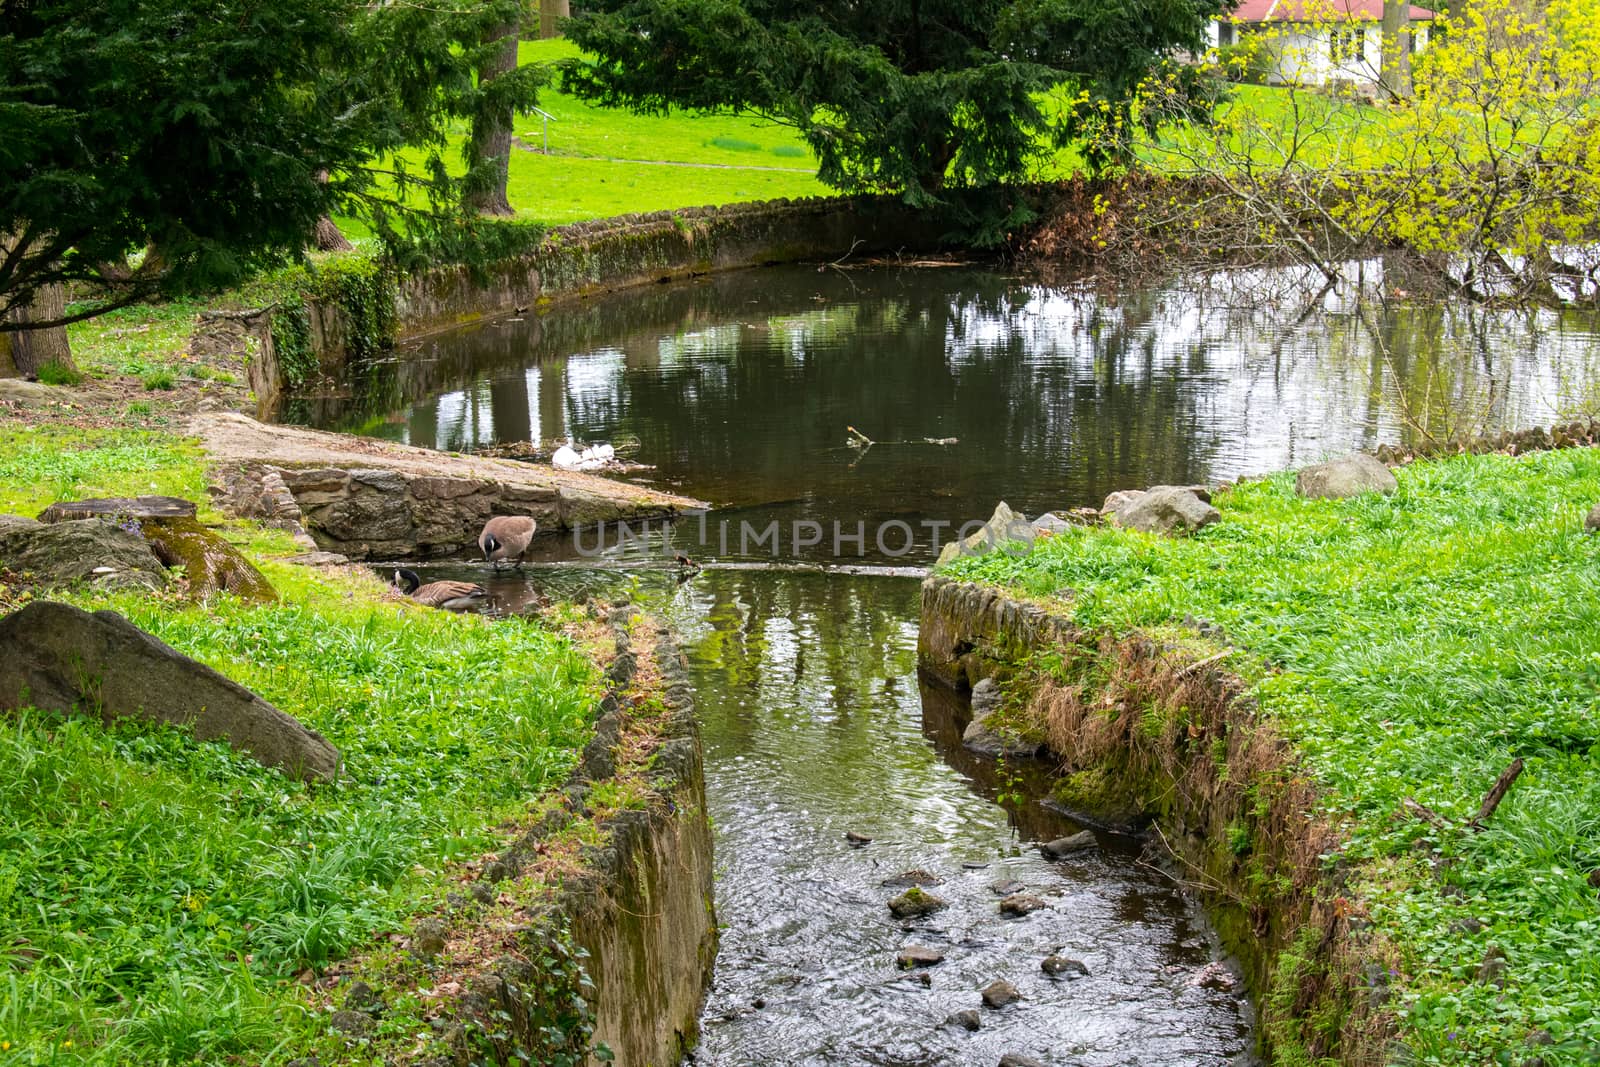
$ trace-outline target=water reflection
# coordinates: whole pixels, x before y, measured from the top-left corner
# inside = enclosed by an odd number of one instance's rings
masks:
[[[432,339],[390,363],[368,367],[346,396],[316,398],[302,418],[453,451],[510,441],[637,440],[649,482],[708,499],[755,523],[879,524],[898,519],[918,528],[916,562],[931,554],[933,534],[920,523],[985,518],[999,496],[1027,513],[1097,503],[1111,490],[1162,482],[1213,481],[1312,461],[1330,453],[1433,433],[1547,421],[1595,379],[1596,337],[1594,316],[1490,312],[1475,308],[1354,303],[1335,292],[1317,293],[1287,274],[1249,276],[1250,301],[1239,299],[1239,275],[1219,275],[1109,295],[1086,285],[1047,287],[1026,278],[970,269],[839,272],[776,268],[621,294],[611,299]],[[864,454],[845,445],[849,425],[879,442]],[[1403,291],[1374,260],[1355,272]],[[718,555],[761,555],[717,546]]]

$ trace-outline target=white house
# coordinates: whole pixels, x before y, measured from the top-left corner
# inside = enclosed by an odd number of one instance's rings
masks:
[[[1226,47],[1259,35],[1274,57],[1271,82],[1318,86],[1342,83],[1369,90],[1378,86],[1382,60],[1382,0],[1240,0],[1230,13],[1212,22],[1208,32],[1212,47]],[[1435,13],[1431,10],[1415,5],[1410,7],[1411,52],[1417,52],[1427,46]]]

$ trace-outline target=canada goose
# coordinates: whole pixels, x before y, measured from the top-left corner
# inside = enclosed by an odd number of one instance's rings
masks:
[[[446,580],[436,581],[423,585],[415,572],[407,569],[397,569],[394,573],[394,584],[411,599],[423,605],[458,612],[471,610],[488,598],[488,591],[481,585],[462,581]]]
[[[493,563],[497,570],[503,561],[513,561],[519,568],[537,528],[536,520],[525,516],[498,516],[490,518],[483,528],[478,543],[486,561]]]

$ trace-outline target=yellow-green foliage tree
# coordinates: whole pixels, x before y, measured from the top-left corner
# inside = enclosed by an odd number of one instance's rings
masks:
[[[1390,152],[1398,151],[1399,180],[1352,191],[1350,217],[1358,223],[1381,214],[1388,236],[1429,257],[1461,259],[1458,279],[1470,296],[1498,295],[1555,304],[1593,297],[1600,257],[1580,246],[1595,239],[1600,206],[1600,0],[1553,0],[1542,19],[1504,3],[1474,3],[1449,27],[1443,40],[1417,58],[1415,99],[1389,116]]]
[[[1566,305],[1595,302],[1600,285],[1600,168],[1600,0],[1553,0],[1542,18],[1510,0],[1478,0],[1457,20],[1436,22],[1429,47],[1414,57],[1412,96],[1378,103],[1294,80],[1298,64],[1282,58],[1297,42],[1286,29],[1268,29],[1209,62],[1219,76],[1264,66],[1277,71],[1274,86],[1241,86],[1206,127],[1182,119],[1183,95],[1162,77],[1145,83],[1141,116],[1161,132],[1143,144],[1143,164],[1158,173],[1194,178],[1189,194],[1149,199],[1140,205],[1138,226],[1151,235],[1228,258],[1291,258],[1312,264],[1333,280],[1339,260],[1380,248],[1406,248],[1431,269],[1442,287],[1473,299]]]

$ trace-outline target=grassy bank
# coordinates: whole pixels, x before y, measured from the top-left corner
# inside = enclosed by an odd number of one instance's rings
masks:
[[[346,776],[335,786],[308,786],[179,730],[20,710],[0,713],[0,1064],[273,1063],[323,1039],[304,981],[329,962],[406,928],[411,916],[432,910],[455,881],[449,867],[503,846],[552,786],[564,780],[591,728],[602,680],[589,652],[536,620],[459,617],[415,607],[360,570],[316,571],[281,561],[298,550],[284,533],[242,525],[226,530],[280,592],[280,603],[254,608],[224,597],[203,607],[162,596],[52,592],[51,598],[120,612],[157,637],[239,681],[325,736],[342,750]],[[34,513],[51,499],[170,491],[204,502],[201,456],[192,441],[157,431],[35,422],[0,424],[0,512]],[[0,565],[0,611],[34,596]]]
[[[1226,656],[1269,723],[1292,741],[1320,796],[1317,814],[1339,827],[1343,845],[1323,863],[1351,867],[1375,928],[1402,954],[1394,981],[1401,1044],[1392,1061],[1430,1064],[1593,1063],[1600,1051],[1600,908],[1590,873],[1600,868],[1600,707],[1600,607],[1589,593],[1600,583],[1600,537],[1584,533],[1583,516],[1600,497],[1600,452],[1574,449],[1521,456],[1462,457],[1404,467],[1397,494],[1338,501],[1302,501],[1287,474],[1241,485],[1215,499],[1224,519],[1189,540],[1171,540],[1104,528],[1074,529],[1018,560],[997,556],[960,561],[947,569],[952,577],[998,584],[1043,601],[1091,632],[1144,632]],[[1517,756],[1527,768],[1481,832],[1466,829],[1490,783]],[[1407,796],[1438,813],[1442,826],[1404,814]]]

